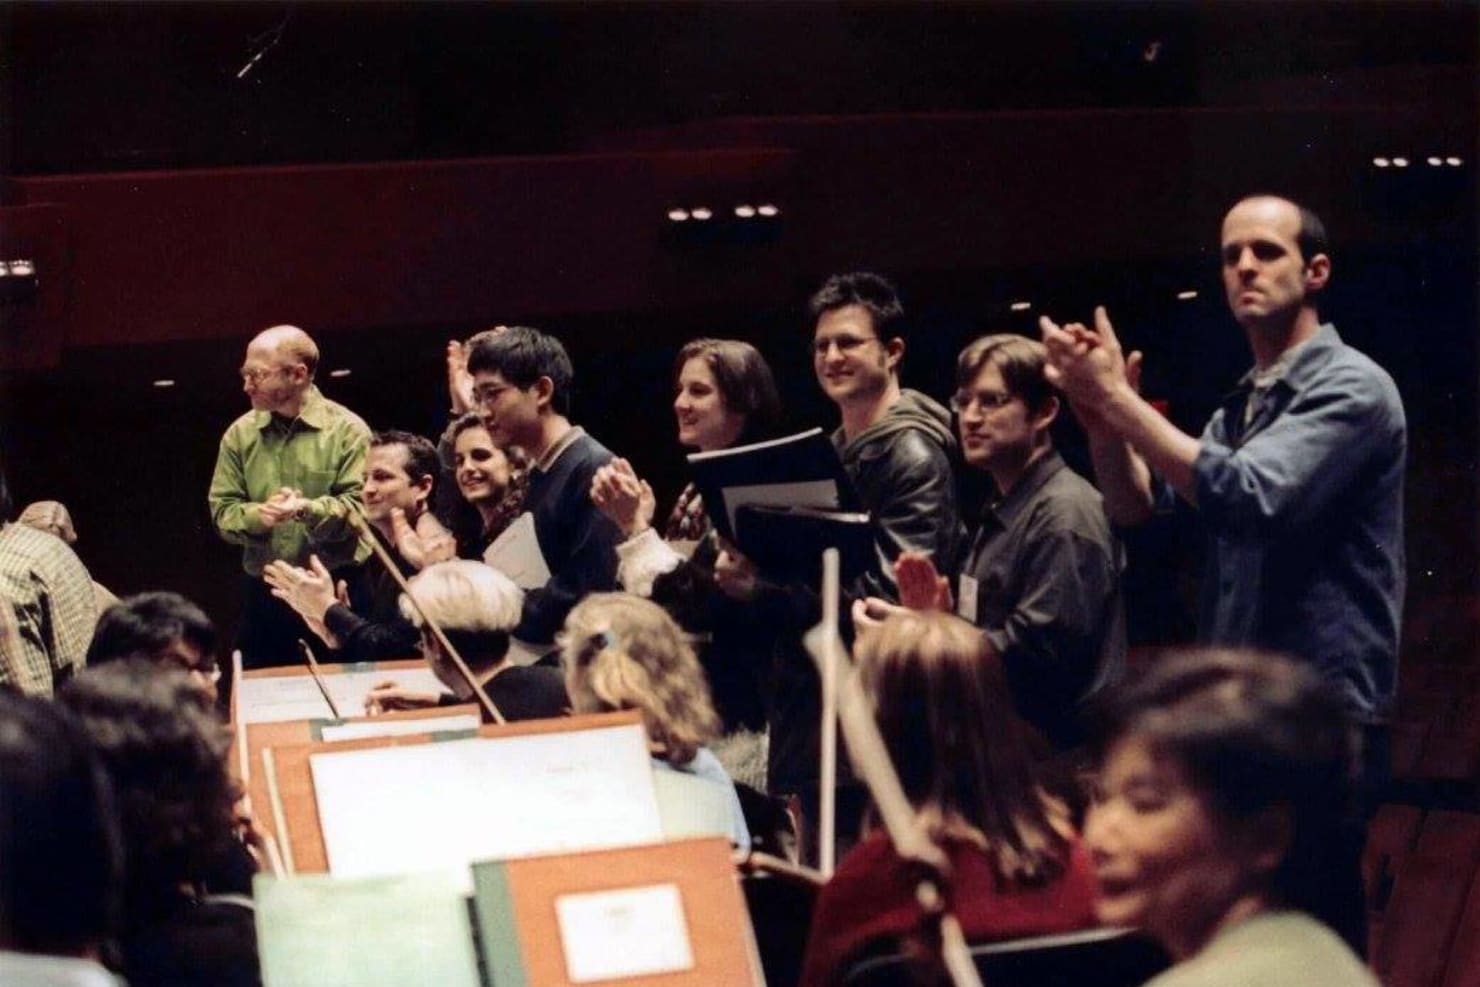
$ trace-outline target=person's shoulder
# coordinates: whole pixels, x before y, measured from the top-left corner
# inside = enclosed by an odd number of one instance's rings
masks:
[[[849,849],[838,863],[834,874],[825,887],[832,887],[834,893],[847,885],[872,883],[877,880],[879,874],[901,866],[902,862],[886,832],[880,828],[870,832]]]
[[[67,565],[83,569],[80,559],[66,542],[52,533],[34,528],[28,525],[13,522],[5,524],[0,531],[0,544],[5,554],[24,556],[33,560],[39,565]]]
[[[567,452],[576,454],[577,459],[584,464],[599,466],[615,458],[614,453],[588,432],[583,429],[580,433],[572,442]]]
[[[1336,334],[1334,329],[1325,339],[1325,359],[1311,377],[1310,386],[1350,393],[1355,399],[1375,400],[1392,403],[1401,407],[1401,400],[1396,383],[1390,373],[1380,364],[1364,352],[1347,343]]]
[[[1097,488],[1073,468],[1065,464],[1046,480],[1034,499],[1040,522],[1052,525],[1064,525],[1078,531],[1103,529],[1109,532],[1109,523],[1104,513],[1102,496]]]
[[[516,665],[501,673],[492,680],[493,685],[501,684],[510,694],[517,693],[529,703],[538,717],[550,717],[562,715],[569,706],[563,675],[555,668],[539,665],[520,666]]]
[[[363,436],[367,441],[373,430],[362,417],[346,406],[329,398],[320,395],[319,399],[326,416],[334,428],[350,431],[357,436]]]
[[[1334,932],[1307,915],[1292,910],[1263,914],[1242,922],[1220,935],[1203,951],[1151,981],[1146,987],[1214,987],[1280,982],[1288,978],[1292,970],[1321,970],[1320,982],[1329,987],[1376,987],[1377,982],[1369,970]]]
[[[260,431],[264,413],[251,409],[240,414],[229,423],[223,433],[223,442],[240,441],[243,437],[252,435]]]

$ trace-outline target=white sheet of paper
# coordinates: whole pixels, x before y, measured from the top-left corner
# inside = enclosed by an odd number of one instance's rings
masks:
[[[255,723],[332,718],[333,714],[310,675],[290,676],[246,677],[239,685],[239,714],[244,723]],[[439,693],[446,689],[430,669],[424,667],[383,671],[333,673],[322,675],[323,682],[342,715],[347,717],[364,715],[364,697],[375,685],[390,680],[411,691]]]
[[[640,724],[537,735],[459,740],[409,746],[317,754],[309,760],[331,874],[346,877],[397,874],[461,867],[471,889],[470,862],[658,842],[663,837],[645,734]]]
[[[551,574],[537,538],[532,514],[524,511],[486,549],[483,557],[485,562],[505,575],[523,590],[541,589],[550,579]]]
[[[978,610],[978,580],[970,575],[962,573],[959,578],[957,598],[957,614],[963,619],[971,623],[976,623]]]
[[[558,896],[555,902],[568,979],[573,983],[585,983],[693,969],[695,964],[680,892],[676,885],[666,884],[610,891]]]
[[[740,507],[749,504],[768,506],[800,506],[818,508],[839,508],[840,500],[837,484],[833,479],[791,483],[740,485],[723,488],[725,507],[732,531],[736,529],[737,512]]]
[[[324,741],[343,741],[374,737],[398,736],[425,733],[456,731],[476,731],[481,724],[480,716],[469,714],[457,714],[452,716],[409,719],[380,719],[323,727],[320,738]]]

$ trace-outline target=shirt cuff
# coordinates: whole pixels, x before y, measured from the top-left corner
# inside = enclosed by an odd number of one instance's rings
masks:
[[[618,580],[627,591],[646,598],[651,595],[653,583],[658,576],[673,571],[684,561],[683,557],[664,541],[653,528],[649,527],[616,546],[618,561]]]
[[[325,626],[343,645],[354,631],[367,622],[361,617],[344,604],[336,602],[325,612],[323,620]]]

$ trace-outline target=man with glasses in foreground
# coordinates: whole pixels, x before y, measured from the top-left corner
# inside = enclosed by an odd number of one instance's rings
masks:
[[[897,564],[901,603],[910,608],[951,610],[982,628],[1003,663],[1018,712],[1058,751],[1081,746],[1086,737],[1078,715],[1083,702],[1118,675],[1124,660],[1126,640],[1120,585],[1125,555],[1105,516],[1099,492],[1065,463],[1054,447],[1050,430],[1061,405],[1045,377],[1044,345],[1019,335],[1001,334],[981,337],[959,354],[954,406],[965,463],[990,475],[994,486],[954,588],[924,556],[908,555]],[[881,600],[870,600],[860,608],[876,615],[892,609]]]
[[[223,434],[208,497],[213,523],[223,540],[243,546],[243,565],[247,577],[246,600],[237,642],[247,668],[298,662],[296,640],[311,636],[300,617],[270,594],[261,577],[267,563],[281,559],[303,567],[313,553],[332,571],[364,559],[370,550],[360,544],[348,516],[360,506],[363,469],[371,430],[359,416],[322,395],[313,382],[319,356],[317,344],[300,328],[281,324],[263,331],[249,343],[240,375],[253,409],[235,420]]]

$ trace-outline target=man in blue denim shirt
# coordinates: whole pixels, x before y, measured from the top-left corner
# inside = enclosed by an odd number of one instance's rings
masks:
[[[1229,306],[1247,336],[1256,364],[1222,404],[1199,439],[1183,433],[1136,394],[1140,354],[1124,357],[1104,308],[1096,309],[1096,328],[1041,322],[1055,380],[1066,390],[1087,429],[1107,511],[1119,524],[1137,523],[1153,510],[1152,470],[1201,512],[1211,537],[1200,615],[1201,635],[1210,643],[1252,646],[1289,653],[1310,662],[1340,690],[1356,720],[1372,728],[1386,721],[1393,700],[1404,577],[1402,507],[1406,433],[1402,403],[1391,377],[1366,356],[1344,345],[1333,326],[1321,323],[1315,302],[1332,274],[1324,227],[1313,213],[1286,199],[1258,195],[1235,204],[1222,227],[1222,275]]]

